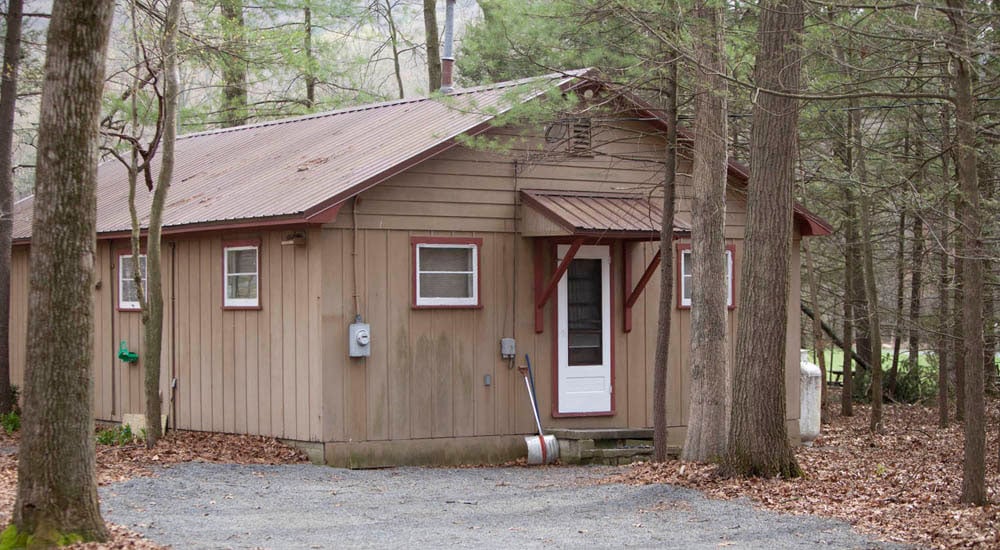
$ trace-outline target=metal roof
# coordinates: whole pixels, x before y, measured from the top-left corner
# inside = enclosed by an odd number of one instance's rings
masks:
[[[340,204],[351,197],[458,144],[457,135],[475,135],[487,130],[495,117],[554,88],[565,89],[588,82],[586,69],[456,91],[446,96],[392,101],[288,119],[180,136],[176,143],[174,174],[163,217],[164,233],[171,233],[223,227],[325,222],[333,219]],[[578,197],[574,217],[581,230],[604,231],[653,232],[647,221],[658,219],[660,208],[644,198],[643,203],[623,201],[591,194]],[[127,234],[131,229],[128,202],[127,170],[115,159],[98,166],[97,234]],[[22,242],[30,238],[33,196],[15,203],[13,239]],[[802,235],[828,235],[833,229],[823,220],[796,203],[795,214]],[[141,223],[145,228],[152,195],[141,182],[135,200]],[[654,124],[665,125],[662,114],[636,97],[623,92],[622,97],[650,115]],[[745,167],[729,161],[730,181],[745,184],[747,176]],[[548,197],[552,208],[562,208],[569,217],[570,200],[547,193],[537,195]],[[681,221],[675,230],[687,231],[691,228]],[[619,221],[607,221],[613,215],[623,216]],[[154,174],[159,168],[158,158],[153,161]]]
[[[457,91],[446,96],[394,101],[283,120],[188,135],[177,138],[174,173],[163,218],[164,232],[243,223],[250,225],[320,221],[346,199],[456,144],[456,135],[474,135],[489,128],[489,122],[498,115],[553,88],[566,86],[587,72],[581,70]],[[101,234],[130,232],[127,171],[120,162],[113,160],[102,163],[98,170],[97,232]],[[17,202],[14,215],[14,240],[30,238],[33,197]],[[152,195],[140,181],[136,202],[138,212],[148,214]],[[154,159],[154,175],[160,164]],[[145,227],[147,215],[139,219]]]
[[[647,195],[624,193],[555,191],[523,189],[521,193],[522,201],[573,235],[604,236],[623,238],[659,238],[662,221],[662,209],[658,200],[651,200]],[[681,220],[674,219],[674,232],[685,233],[690,232],[690,226]]]

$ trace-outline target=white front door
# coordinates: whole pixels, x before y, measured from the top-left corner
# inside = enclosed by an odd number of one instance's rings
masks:
[[[586,413],[611,413],[611,311],[610,246],[594,245],[580,247],[566,272],[558,283],[558,414]],[[561,262],[569,248],[568,244],[557,247],[557,262]]]

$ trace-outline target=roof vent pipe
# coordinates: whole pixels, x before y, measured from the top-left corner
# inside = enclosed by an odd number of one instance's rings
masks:
[[[441,85],[440,92],[447,94],[454,91],[453,78],[453,65],[454,67],[453,44],[454,10],[455,0],[447,0],[446,5],[446,13],[444,35],[443,54],[441,60]]]

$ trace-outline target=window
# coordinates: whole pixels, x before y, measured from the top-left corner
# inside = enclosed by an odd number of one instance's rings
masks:
[[[418,307],[479,307],[479,269],[478,250],[482,243],[481,239],[439,238],[416,238],[412,241],[414,248],[414,305]]]
[[[691,253],[690,245],[679,245],[678,291],[679,291],[678,307],[683,308],[690,308],[692,297],[692,276]],[[732,246],[727,246],[726,250],[727,270],[727,283],[728,291],[727,304],[730,309],[734,308],[734,288],[735,288],[733,275],[734,263],[734,254],[735,248]]]
[[[257,244],[235,243],[224,247],[224,308],[258,308],[260,304],[259,299],[259,248]]]
[[[138,310],[141,308],[139,300],[138,291],[134,277],[134,261],[131,251],[122,251],[118,253],[119,276],[119,283],[118,310]],[[147,287],[146,265],[147,259],[145,254],[140,254],[138,258],[142,287],[145,294]]]

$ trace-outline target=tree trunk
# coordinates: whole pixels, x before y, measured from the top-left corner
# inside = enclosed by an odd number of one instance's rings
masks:
[[[802,247],[806,256],[809,283],[810,287],[810,299],[814,313],[812,317],[813,331],[813,339],[816,359],[820,370],[821,390],[821,424],[829,421],[829,414],[827,400],[827,372],[822,325],[822,317],[819,299],[818,279],[816,273],[811,251],[803,242]],[[845,351],[845,360],[850,361],[850,353]]]
[[[426,52],[428,71],[428,95],[441,87],[441,59],[439,34],[436,16],[436,8],[437,0],[423,0],[423,11],[425,34]]]
[[[306,72],[305,76],[306,98],[306,103],[307,109],[311,111],[315,106],[315,88],[317,80],[315,73],[315,57],[312,45],[312,36],[313,30],[311,6],[307,4],[304,8],[304,43],[303,45],[306,57]]]
[[[950,331],[951,327],[951,304],[949,261],[949,247],[950,217],[946,209],[938,217],[938,226],[940,246],[938,290],[938,336],[936,342],[938,361],[938,423],[940,428],[947,428],[949,421],[949,374],[955,355],[950,353],[951,349]],[[940,114],[942,128],[941,135],[941,151],[950,150],[950,138],[949,115],[946,103],[942,108]],[[950,180],[949,154],[942,154],[941,159],[941,173],[943,182]]]
[[[984,251],[980,213],[980,194],[977,171],[975,101],[972,91],[972,75],[968,61],[970,54],[970,31],[965,12],[967,8],[965,0],[947,0],[948,15],[953,27],[953,45],[958,51],[952,51],[952,61],[955,66],[952,83],[953,87],[956,122],[957,163],[961,206],[960,210],[964,247],[961,254],[963,266],[963,295],[962,323],[964,344],[965,386],[965,436],[961,502],[984,505],[987,499],[985,483],[985,413],[982,360],[983,354],[983,303],[984,278],[981,259]]]
[[[853,417],[853,362],[851,356],[851,351],[854,345],[855,295],[859,292],[854,283],[854,249],[857,238],[856,221],[856,202],[852,188],[848,185],[843,188],[846,211],[844,223],[845,244],[844,253],[844,344],[843,381],[841,400],[841,416]],[[848,115],[845,136],[845,161],[848,171],[852,171],[853,161],[853,149],[850,144],[852,132],[851,128],[853,118]]]
[[[396,81],[399,98],[402,99],[405,97],[405,91],[402,76],[400,60],[399,43],[399,34],[392,10],[393,8],[391,0],[384,0],[384,17],[389,28],[389,44],[391,48],[394,71],[394,76]]]
[[[959,312],[964,311],[965,297],[965,262],[961,259],[965,248],[964,230],[955,231],[953,248],[956,254],[956,259],[954,263],[953,296],[953,320],[949,331],[956,403],[955,418],[957,422],[963,422],[965,418],[966,372],[964,357],[961,316]],[[962,207],[958,198],[954,206],[954,212],[955,218],[960,218]],[[958,228],[961,229],[961,221]]]
[[[995,316],[995,290],[998,282],[994,268],[996,264],[997,251],[987,251],[984,247],[984,252],[982,256],[982,270],[984,277],[983,315],[984,319],[984,352],[983,359],[984,381],[984,391],[991,395],[996,395],[998,388],[998,373],[995,355],[997,350],[998,334],[995,324],[997,320]],[[993,201],[995,184],[993,163],[988,161],[980,163],[983,173],[979,181],[982,200],[988,204]],[[983,224],[983,241],[995,243],[997,235],[996,224]]]
[[[785,391],[790,253],[792,242],[792,192],[797,154],[798,99],[770,94],[762,90],[754,102],[751,147],[751,171],[747,193],[747,217],[744,255],[741,271],[741,312],[739,316],[733,386],[734,393],[729,447],[725,464],[730,471],[743,475],[795,477],[800,473],[787,437]],[[804,23],[803,0],[769,0],[761,3],[761,17],[758,32],[759,51],[754,72],[755,83],[763,89],[797,92],[800,88],[801,54],[801,35]]]
[[[874,270],[874,253],[872,245],[872,230],[870,198],[865,196],[858,203],[861,264],[863,275],[863,285],[859,293],[863,293],[867,305],[868,343],[870,347],[869,360],[872,367],[869,393],[871,401],[871,414],[869,428],[871,432],[880,432],[882,428],[882,391],[881,333],[876,277]],[[855,120],[853,125],[856,175],[863,189],[867,179],[864,145],[860,111],[854,111]]]
[[[170,0],[164,22],[162,54],[164,91],[162,119],[163,129],[160,168],[150,208],[147,239],[147,256],[148,314],[144,319],[144,338],[143,361],[145,372],[144,386],[146,402],[146,445],[150,448],[155,446],[161,435],[162,397],[160,393],[161,355],[162,350],[164,305],[162,285],[162,252],[161,239],[163,210],[173,175],[178,95],[176,39],[181,0]]]
[[[921,322],[921,305],[922,265],[924,253],[923,220],[919,211],[914,217],[912,231],[911,269],[912,269],[909,314],[908,369],[907,376],[912,387],[916,388],[916,400],[920,401],[921,397],[919,354],[919,342]]]
[[[895,322],[893,337],[893,352],[891,365],[887,383],[889,395],[896,399],[896,391],[901,344],[903,336],[904,297],[905,279],[905,247],[906,215],[905,210],[900,213],[897,235],[896,264],[896,307],[894,312]]]
[[[951,325],[950,320],[949,265],[949,255],[946,236],[948,232],[948,223],[947,216],[941,216],[940,228],[941,240],[941,249],[939,253],[938,306],[938,335],[936,343],[938,360],[938,424],[940,428],[946,428],[949,423],[949,371],[950,357],[949,350],[951,345],[948,333]]]
[[[9,331],[10,305],[10,284],[13,199],[14,190],[12,158],[14,128],[23,8],[23,0],[9,0],[7,10],[2,75],[0,83],[0,413],[10,412],[15,405],[10,379]]]
[[[248,95],[248,71],[246,59],[245,26],[243,10],[243,0],[221,0],[221,10],[227,26],[226,31],[227,38],[223,53],[223,90],[222,127],[233,127],[246,124],[248,119],[247,111]]]
[[[93,404],[94,268],[96,249],[96,192],[98,127],[105,68],[104,63],[114,6],[110,0],[56,0],[49,23],[44,83],[41,102],[31,252],[23,431],[19,454],[17,496],[12,519],[19,539],[42,547],[73,539],[105,540],[108,533],[100,514],[96,488]]]
[[[691,23],[695,36],[697,64],[700,70],[694,81],[695,120],[692,183],[692,282],[691,335],[691,353],[688,422],[682,460],[705,462],[721,459],[725,455],[728,433],[730,390],[730,373],[728,357],[727,314],[729,290],[727,286],[727,263],[725,238],[727,163],[727,125],[726,82],[720,75],[725,73],[723,41],[723,17],[721,8],[711,7],[703,0],[699,0],[695,7],[696,17]]]
[[[667,404],[666,393],[671,331],[671,321],[674,308],[672,300],[674,293],[674,269],[673,230],[675,209],[676,161],[677,135],[676,131],[677,111],[677,63],[673,52],[667,52],[667,57],[672,60],[668,63],[665,86],[666,98],[665,115],[669,123],[666,134],[666,153],[664,165],[664,178],[663,215],[660,234],[660,295],[656,347],[654,362],[653,415],[654,433],[654,461],[659,462],[667,461]]]

